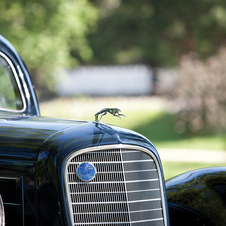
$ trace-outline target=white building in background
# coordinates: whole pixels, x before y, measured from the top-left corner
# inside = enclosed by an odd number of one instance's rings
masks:
[[[148,95],[152,93],[153,83],[153,72],[151,68],[145,65],[126,65],[124,66],[85,66],[79,67],[73,70],[64,70],[57,74],[57,79],[56,90],[59,95],[69,96],[82,95],[110,96],[121,95]]]

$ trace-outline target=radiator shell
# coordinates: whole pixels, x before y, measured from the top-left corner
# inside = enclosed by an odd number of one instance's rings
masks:
[[[67,202],[67,206],[70,217],[71,225],[123,225],[127,226],[132,225],[146,226],[144,225],[159,226],[167,225],[165,199],[164,193],[163,180],[159,164],[154,154],[149,150],[140,146],[128,145],[110,145],[86,148],[73,153],[68,157],[65,163],[65,175],[64,179]],[[84,162],[88,162],[94,165],[97,172],[95,178],[89,182],[82,181],[76,174],[77,167]]]

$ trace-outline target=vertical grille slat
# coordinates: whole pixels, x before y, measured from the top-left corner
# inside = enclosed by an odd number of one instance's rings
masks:
[[[104,225],[109,226],[114,225],[127,226],[140,225],[161,226],[165,225],[164,221],[160,182],[159,179],[159,173],[156,164],[151,155],[141,150],[127,149],[107,149],[103,150],[98,150],[75,154],[68,160],[67,165],[65,178],[67,195],[69,202],[69,209],[71,209],[72,219],[74,226],[87,225]],[[79,165],[84,162],[88,162],[93,164],[96,169],[96,174],[95,178],[88,182],[81,181],[77,176],[76,171]]]

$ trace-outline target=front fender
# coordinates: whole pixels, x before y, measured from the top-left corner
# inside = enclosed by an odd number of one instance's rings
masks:
[[[171,225],[188,225],[188,220],[193,218],[194,222],[192,225],[211,225],[215,226],[226,225],[226,167],[217,167],[215,168],[208,168],[191,171],[171,179],[166,182],[167,200],[168,198]],[[181,218],[181,212],[186,213],[184,218]],[[181,224],[177,224],[178,221]]]

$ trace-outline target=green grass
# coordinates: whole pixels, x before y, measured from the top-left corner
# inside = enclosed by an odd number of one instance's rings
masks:
[[[163,169],[165,180],[169,179],[176,176],[186,172],[189,171],[196,169],[204,168],[209,167],[214,167],[225,166],[224,164],[216,163],[200,163],[194,162],[196,163],[186,162],[162,162]]]
[[[136,127],[133,127],[132,129],[144,135],[154,143],[157,148],[169,148],[192,149],[196,149],[225,150],[226,146],[225,137],[221,136],[205,136],[199,135],[199,136],[192,134],[180,134],[176,133],[174,129],[175,119],[175,115],[173,115],[161,112],[153,118],[149,119],[146,117],[147,120],[143,123]]]

